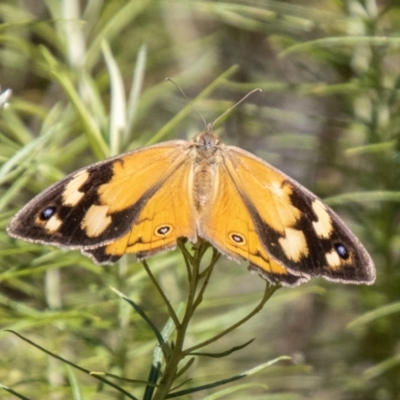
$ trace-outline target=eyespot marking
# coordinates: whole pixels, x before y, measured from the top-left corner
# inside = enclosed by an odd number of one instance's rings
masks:
[[[229,233],[229,238],[235,245],[239,245],[242,246],[246,244],[247,243],[245,238],[242,234],[235,232],[231,232],[233,233]]]
[[[163,238],[170,234],[171,233],[173,229],[171,225],[167,224],[163,225],[161,225],[156,228],[155,231],[155,235],[159,237]]]
[[[39,215],[40,220],[44,221],[48,221],[54,214],[55,216],[56,207],[52,206],[48,207],[46,207]]]
[[[341,267],[344,261],[344,264],[350,258],[350,254],[346,248],[342,243],[335,243],[333,249],[329,252],[325,254],[326,259],[329,267],[333,269],[337,269]]]
[[[350,255],[346,247],[341,243],[336,243],[335,242],[334,247],[336,251],[336,252],[341,259],[346,260],[350,257]]]

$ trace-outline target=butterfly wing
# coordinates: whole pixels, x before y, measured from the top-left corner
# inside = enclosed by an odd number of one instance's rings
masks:
[[[330,280],[348,283],[372,283],[375,278],[375,271],[372,260],[362,245],[336,214],[319,199],[299,184],[262,160],[241,149],[233,147],[226,147],[221,151],[222,159],[219,166],[219,185],[215,200],[208,213],[203,216],[201,227],[203,235],[221,251],[234,258],[243,258],[249,260],[252,268],[271,281],[279,281],[288,286],[293,286],[307,280],[312,276],[322,276]],[[221,213],[230,217],[222,220],[218,217]]]
[[[187,193],[188,177],[190,169],[187,164],[191,160],[186,155],[187,141],[171,141],[136,151],[101,162],[75,172],[49,188],[29,202],[10,222],[8,230],[11,236],[30,241],[81,249],[92,256],[99,263],[114,261],[123,255],[127,249],[133,253],[145,256],[176,246],[177,238],[183,236],[195,241],[196,233],[189,197],[184,195],[170,196],[174,192]]]
[[[263,277],[274,283],[281,282],[288,286],[294,286],[309,279],[308,275],[302,276],[292,275],[288,269],[271,257],[259,237],[259,229],[256,225],[257,221],[253,219],[249,211],[248,205],[245,200],[241,195],[235,182],[230,175],[228,169],[221,165],[218,171],[218,183],[213,203],[200,215],[199,226],[199,236],[207,240],[223,254],[237,261],[248,260],[253,268],[261,273]]]

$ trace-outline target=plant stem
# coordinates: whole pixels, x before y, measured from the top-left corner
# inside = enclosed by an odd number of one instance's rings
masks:
[[[160,381],[154,394],[153,400],[164,400],[171,392],[171,388],[178,376],[182,375],[178,371],[179,363],[192,352],[209,344],[217,340],[226,335],[247,321],[260,311],[268,300],[280,286],[273,286],[267,282],[263,297],[259,303],[251,312],[234,324],[220,333],[205,341],[184,350],[184,343],[188,327],[195,311],[202,301],[207,286],[214,267],[221,255],[215,250],[214,251],[210,263],[202,272],[200,269],[200,263],[206,251],[210,245],[206,242],[202,241],[197,244],[194,255],[190,254],[182,242],[179,244],[186,263],[188,283],[188,291],[185,312],[180,322],[177,315],[173,310],[167,298],[146,264],[144,264],[147,272],[161,295],[167,307],[176,327],[176,340],[174,344],[170,346],[170,351],[166,354],[164,373]]]
[[[181,323],[176,325],[177,329],[176,342],[172,349],[170,355],[166,361],[165,372],[155,393],[153,400],[163,400],[167,396],[176,377],[179,363],[185,356],[183,349],[184,341],[189,324],[195,308],[194,302],[199,281],[199,272],[201,259],[205,252],[204,245],[206,244],[200,244],[200,246],[196,249],[195,256],[189,259],[185,257],[191,265],[192,269],[190,275],[188,272],[189,284],[189,289],[185,312]]]
[[[205,341],[191,347],[184,351],[184,355],[188,355],[192,352],[207,345],[216,341],[234,330],[250,319],[262,309],[265,304],[270,298],[281,286],[277,285],[278,286],[273,286],[268,282],[266,282],[266,286],[263,297],[258,305],[248,314],[243,318],[225,330],[209,339]]]

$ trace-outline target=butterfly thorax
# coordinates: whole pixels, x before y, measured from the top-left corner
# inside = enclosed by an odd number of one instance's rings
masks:
[[[193,192],[193,200],[196,210],[200,212],[202,210],[209,204],[213,197],[217,175],[217,167],[220,161],[220,154],[221,146],[223,146],[216,135],[212,131],[211,125],[208,125],[206,130],[195,137],[193,141],[193,151],[192,155],[194,159],[193,166],[192,182]]]

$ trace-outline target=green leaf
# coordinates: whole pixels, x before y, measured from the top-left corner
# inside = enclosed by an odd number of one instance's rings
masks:
[[[87,375],[91,375],[91,371],[81,367],[69,361],[64,358],[53,353],[39,345],[28,339],[16,332],[11,330],[5,330],[17,336],[29,344],[35,347],[53,358],[58,360],[65,364],[69,365],[78,370],[87,374]],[[105,384],[115,389],[119,392],[123,394],[128,398],[134,400],[139,400],[121,387],[107,380],[98,374],[94,373],[93,377],[99,380]]]
[[[246,347],[256,339],[252,339],[247,342],[241,345],[232,347],[232,348],[226,351],[218,353],[197,352],[192,352],[189,354],[193,355],[210,357],[215,358],[219,358],[224,357],[234,352],[242,349]]]

